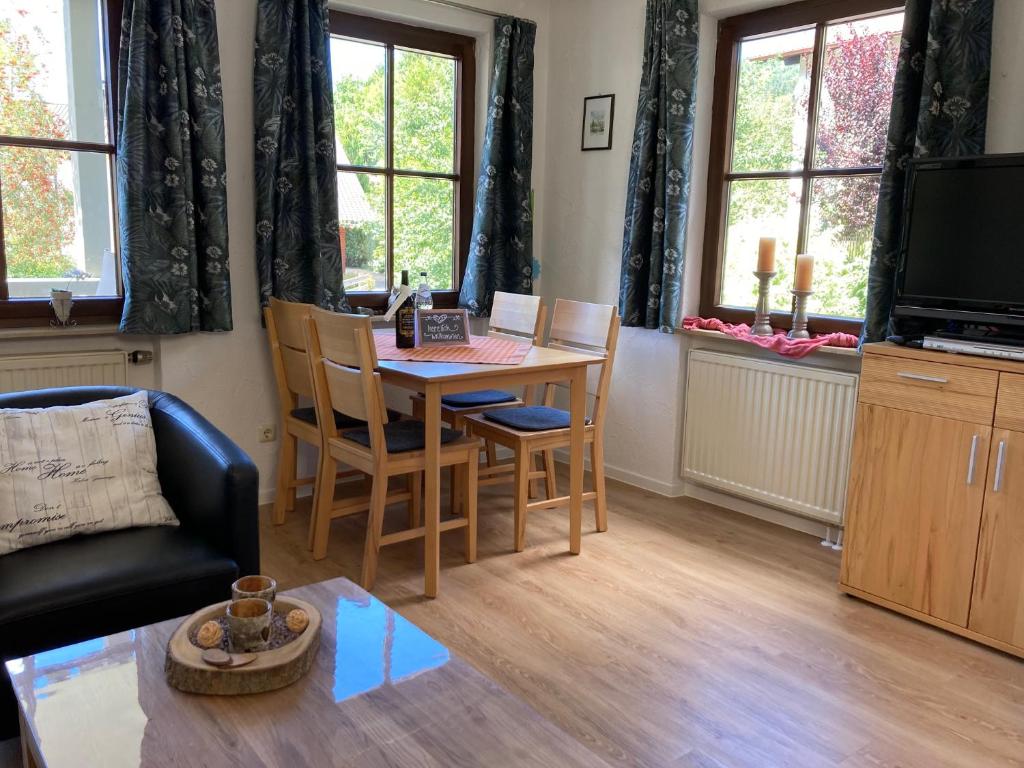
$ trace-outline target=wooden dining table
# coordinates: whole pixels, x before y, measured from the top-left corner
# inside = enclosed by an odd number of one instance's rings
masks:
[[[603,357],[537,346],[532,346],[521,363],[513,365],[437,362],[379,361],[379,370],[384,383],[423,394],[425,398],[425,476],[423,502],[425,537],[425,596],[437,597],[440,563],[440,472],[441,398],[446,395],[486,389],[508,389],[522,386],[567,382],[569,387],[570,437],[569,495],[570,523],[569,552],[579,555],[581,546],[582,509],[587,398],[587,371],[589,366],[602,364]]]

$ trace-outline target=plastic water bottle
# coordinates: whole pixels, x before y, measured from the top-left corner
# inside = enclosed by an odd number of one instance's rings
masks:
[[[428,310],[433,309],[433,302],[431,290],[427,281],[427,274],[425,271],[420,273],[420,283],[416,295],[416,309],[421,309]]]

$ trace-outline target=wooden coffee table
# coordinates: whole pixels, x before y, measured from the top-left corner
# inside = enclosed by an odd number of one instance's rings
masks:
[[[341,578],[297,589],[287,593],[316,605],[324,619],[319,653],[310,674],[295,684],[274,692],[246,696],[222,697],[184,694],[168,686],[164,678],[165,646],[180,620],[169,621],[6,662],[20,705],[25,765],[43,768],[159,768],[184,766],[268,768],[272,766],[448,767],[465,766],[607,767],[606,763],[514,696],[458,658],[442,645],[348,580]]]

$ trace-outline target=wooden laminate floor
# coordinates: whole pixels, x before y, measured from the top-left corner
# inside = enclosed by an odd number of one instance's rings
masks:
[[[1024,766],[1024,663],[836,592],[839,555],[810,537],[692,500],[668,499],[610,482],[610,528],[606,534],[593,533],[593,514],[586,510],[582,556],[568,555],[566,511],[534,513],[529,522],[527,551],[512,553],[512,518],[507,490],[500,486],[481,489],[479,562],[464,565],[460,531],[444,535],[440,599],[422,599],[422,544],[410,542],[383,549],[375,594],[463,656],[606,760],[619,765],[665,768],[902,766],[906,768]],[[333,524],[328,559],[314,563],[305,552],[308,511],[303,506],[279,529],[270,525],[264,510],[263,565],[286,588],[339,575],[358,580],[365,523],[361,516]],[[400,526],[405,514],[398,506],[388,511],[391,524]]]
[[[1024,766],[1024,663],[837,593],[838,556],[813,538],[691,500],[669,500],[610,482],[610,532],[593,534],[592,514],[586,512],[582,556],[566,554],[568,529],[565,511],[536,513],[529,522],[527,552],[513,554],[510,504],[502,486],[482,489],[478,563],[467,567],[462,560],[461,533],[446,534],[442,552],[441,595],[436,601],[422,599],[422,547],[413,541],[384,549],[375,593],[613,765],[661,768],[872,767]],[[308,510],[302,505],[281,528],[269,525],[269,509],[263,510],[263,568],[287,588],[340,575],[358,580],[364,529],[363,517],[338,520],[332,528],[328,559],[312,562],[305,549]],[[404,511],[392,507],[389,522],[400,526]]]

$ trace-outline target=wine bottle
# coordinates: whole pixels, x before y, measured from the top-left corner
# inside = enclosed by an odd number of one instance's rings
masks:
[[[407,294],[395,316],[396,346],[400,348],[415,348],[415,305],[413,296],[409,290],[409,270],[402,270],[401,277],[401,286],[406,289]]]

